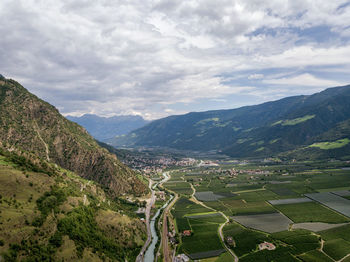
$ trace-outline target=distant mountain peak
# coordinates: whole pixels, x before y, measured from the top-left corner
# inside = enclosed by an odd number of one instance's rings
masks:
[[[97,115],[91,114],[85,114],[79,117],[67,116],[67,120],[68,119],[77,123],[84,127],[90,134],[98,140],[105,141],[118,135],[124,135],[138,128],[142,127],[150,122],[144,119],[138,115],[118,115],[110,117],[102,117]]]

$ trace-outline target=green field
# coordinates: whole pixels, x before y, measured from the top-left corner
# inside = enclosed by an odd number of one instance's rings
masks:
[[[311,251],[310,251],[298,256],[302,261],[309,262],[332,262],[333,260],[321,252],[317,250],[313,250]]]
[[[279,211],[295,223],[320,222],[334,224],[350,222],[348,218],[316,202],[271,205],[266,201],[296,198],[305,198],[304,194],[344,190],[350,188],[350,170],[342,169],[338,162],[309,162],[259,165],[250,163],[246,165],[236,165],[232,163],[218,167],[209,167],[191,168],[191,172],[178,170],[175,178],[170,186],[176,190],[189,190],[189,186],[185,185],[184,181],[194,186],[197,192],[202,192],[197,199],[202,200],[205,205],[217,211],[221,211],[232,219],[241,219],[242,226],[232,221],[224,227],[224,236],[232,236],[235,242],[232,248],[242,261],[331,261],[328,257],[316,250],[320,247],[320,237],[307,230],[297,229],[290,231],[278,231],[287,229],[289,223],[280,228],[273,228],[269,225],[280,223],[274,217]],[[211,252],[216,252],[219,247],[214,245],[215,240],[220,244],[216,231],[219,224],[210,220],[216,217],[213,212],[182,197],[172,212],[176,219],[177,228],[179,232],[188,229],[198,233],[188,238],[182,237],[182,246],[176,251],[195,254],[210,247],[205,244],[210,243]],[[350,226],[340,227],[318,232],[325,241],[325,250],[334,257],[342,257],[350,242]],[[271,251],[263,250],[259,252],[258,245],[264,241],[268,241],[276,244],[276,249]],[[236,175],[232,177],[224,168],[235,169]],[[217,261],[218,256],[207,261]],[[200,212],[205,217],[197,217]],[[210,238],[209,242],[200,240]],[[338,248],[333,242],[338,243]],[[278,232],[276,233],[263,233],[267,232]],[[246,219],[246,223],[242,220]]]
[[[166,182],[168,183],[164,183],[164,187],[179,194],[187,195],[191,195],[193,192],[189,183],[185,182]]]
[[[335,240],[330,240],[325,242],[324,247],[323,249],[325,253],[331,257],[336,260],[339,260],[350,253],[350,243],[342,239],[333,239]]]
[[[346,225],[344,226],[335,228],[327,230],[321,231],[319,233],[324,240],[331,240],[341,238],[349,242],[350,242],[350,225]]]
[[[342,139],[332,142],[323,142],[315,143],[309,146],[310,147],[316,147],[320,149],[326,150],[340,148],[345,146],[350,143],[350,140],[347,138],[343,139]]]
[[[180,235],[185,230],[191,230],[191,236],[182,236],[181,238],[180,251],[190,255],[196,254],[200,256],[201,252],[224,250],[218,234],[218,227],[226,220],[218,213],[213,213],[213,211],[195,203],[185,197],[181,197],[176,203],[172,212],[176,222],[177,230]],[[202,257],[206,257],[205,253]]]
[[[231,223],[224,227],[224,233],[225,237],[232,236],[235,241],[236,246],[232,246],[232,250],[240,257],[240,261],[298,261],[292,256],[301,254],[315,250],[320,247],[320,245],[318,237],[305,230],[285,231],[268,235],[270,234],[265,234],[252,230],[247,229],[235,223]],[[261,251],[258,250],[258,245],[265,241],[270,242],[275,244],[276,248],[275,250],[269,251],[265,250]]]
[[[291,126],[296,125],[303,122],[307,121],[315,117],[315,115],[306,115],[303,117],[293,119],[281,120],[280,120],[272,124],[272,126],[280,124],[283,126]]]
[[[271,241],[271,238],[266,234],[251,230],[245,228],[236,223],[228,223],[223,229],[223,231],[225,238],[229,236],[233,237],[234,240],[236,244],[236,246],[232,248],[235,253],[240,257],[251,252],[256,249],[259,244],[265,241]]]
[[[315,202],[306,202],[308,203],[287,204],[283,205],[279,205],[273,206],[276,208],[289,218],[295,223],[310,222],[338,223],[342,223],[350,221],[349,219],[321,205]]]
[[[213,250],[217,250],[224,249],[220,241],[218,234],[218,229],[219,225],[223,223],[225,220],[222,216],[203,216],[200,218],[187,218],[189,226],[192,231],[192,236],[182,236],[182,243],[181,248],[185,253],[190,254],[198,253]]]

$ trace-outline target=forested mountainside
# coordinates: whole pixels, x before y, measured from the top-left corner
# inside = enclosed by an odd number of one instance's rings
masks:
[[[72,171],[84,178],[98,182],[113,195],[129,194],[140,195],[148,191],[147,186],[143,184],[134,172],[119,161],[115,155],[111,154],[105,149],[100,147],[84,128],[68,120],[61,115],[56,108],[32,94],[14,80],[5,79],[3,76],[0,80],[0,140],[5,148],[10,150],[30,152],[41,158],[54,163],[64,168]]]
[[[275,155],[280,153],[305,147],[318,142],[335,142],[341,138],[350,138],[349,129],[343,129],[342,134],[338,136],[332,136],[337,133],[343,122],[350,119],[350,86],[334,87],[313,95],[288,97],[283,99],[254,106],[248,106],[236,109],[201,112],[195,112],[177,116],[171,116],[154,121],[142,128],[136,130],[125,136],[119,136],[110,143],[115,146],[125,146],[129,147],[146,146],[167,147],[179,149],[208,151],[216,150],[234,157],[259,157]],[[342,154],[350,154],[347,147],[342,149]],[[344,147],[348,142],[344,140]]]

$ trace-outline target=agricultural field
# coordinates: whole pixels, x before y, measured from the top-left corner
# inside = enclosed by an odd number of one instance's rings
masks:
[[[307,252],[298,256],[302,261],[309,262],[332,262],[333,260],[323,253],[321,251],[317,250],[314,250]]]
[[[320,246],[318,237],[305,230],[285,231],[272,234],[268,234],[248,229],[236,223],[231,223],[224,227],[224,233],[225,237],[233,237],[235,244],[231,246],[232,250],[236,253],[240,261],[297,261],[293,255],[300,255],[312,251],[316,251]],[[259,250],[258,245],[264,242],[268,242],[274,244],[276,248],[275,250]]]
[[[316,232],[322,231],[334,228],[343,226],[348,224],[349,223],[332,224],[328,223],[316,222],[308,222],[304,223],[299,223],[293,224],[292,228],[295,229],[303,229],[311,231]]]
[[[306,202],[304,203],[277,205],[273,206],[276,208],[290,219],[295,223],[312,222],[337,223],[342,223],[350,221],[349,219],[321,205],[315,202]]]
[[[325,193],[321,193],[307,194],[306,196],[336,211],[348,217],[350,217],[350,200],[346,199],[334,194],[327,192],[323,192]]]
[[[246,227],[270,233],[278,232],[286,230],[288,230],[289,226],[292,222],[289,218],[279,213],[273,213],[269,214],[250,215],[242,216],[233,216],[232,219]]]
[[[212,211],[193,202],[184,197],[181,197],[176,203],[172,211],[172,214],[175,219],[175,221],[177,225],[178,232],[182,232],[185,230],[191,230],[191,229],[187,216],[190,216],[196,214],[211,213]]]
[[[330,229],[318,232],[325,241],[324,246],[324,252],[331,257],[336,260],[338,260],[344,257],[349,254],[350,254],[350,225],[346,225],[344,226]]]
[[[341,197],[346,197],[350,196],[350,191],[348,190],[344,190],[340,191],[330,192]]]
[[[326,241],[323,248],[324,252],[335,260],[339,260],[341,259],[350,253],[350,243],[341,239],[335,239],[327,241]]]
[[[216,201],[220,199],[220,198],[224,198],[224,196],[217,194],[215,194],[211,191],[205,191],[203,192],[196,192],[195,195],[196,198],[201,201]]]
[[[176,182],[165,182],[163,186],[167,189],[176,193],[186,195],[191,195],[193,192],[192,188],[191,190],[191,186],[188,182],[178,181]]]
[[[350,218],[345,215],[347,208],[345,204],[350,200],[350,169],[343,169],[338,162],[312,162],[280,164],[236,163],[229,162],[215,167],[193,167],[176,170],[176,177],[164,185],[179,194],[180,198],[173,208],[172,213],[176,221],[177,232],[181,233],[185,230],[190,230],[194,233],[189,237],[179,236],[180,243],[177,249],[177,253],[192,254],[191,258],[210,262],[223,260],[226,253],[220,241],[217,230],[219,226],[224,221],[220,211],[229,217],[231,222],[223,228],[224,236],[233,236],[234,242],[230,247],[239,257],[240,261],[331,261],[343,256],[350,242],[350,237],[343,236],[350,233]],[[259,250],[259,245],[265,241],[273,243],[277,247],[273,250]],[[325,241],[323,250],[327,255],[319,251],[321,238]],[[327,203],[327,197],[338,204]],[[191,185],[195,190],[193,199]],[[206,206],[198,205],[199,201]],[[345,233],[338,231],[342,229]]]
[[[198,259],[208,257],[218,256],[225,251],[225,250],[220,241],[218,234],[218,227],[226,221],[221,215],[194,203],[186,198],[182,198],[175,204],[175,208],[172,213],[176,220],[177,228],[180,235],[186,230],[191,230],[191,236],[182,236],[182,242],[180,247],[181,251],[189,255],[193,259]]]
[[[267,201],[272,205],[278,205],[293,204],[297,204],[301,203],[312,202],[312,200],[308,198],[294,198],[290,199],[283,199],[273,200]]]

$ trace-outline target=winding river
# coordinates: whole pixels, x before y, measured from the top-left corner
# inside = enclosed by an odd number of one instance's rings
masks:
[[[154,256],[156,245],[158,241],[159,237],[157,234],[156,229],[156,220],[158,216],[159,216],[161,212],[170,202],[173,198],[172,194],[170,198],[161,208],[158,209],[156,213],[152,218],[150,222],[150,226],[152,239],[151,243],[148,247],[145,253],[144,257],[144,261],[147,262],[153,262],[154,260]],[[167,172],[163,173],[164,179],[153,186],[152,189],[153,191],[159,185],[157,184],[163,183],[170,179],[170,177]]]

